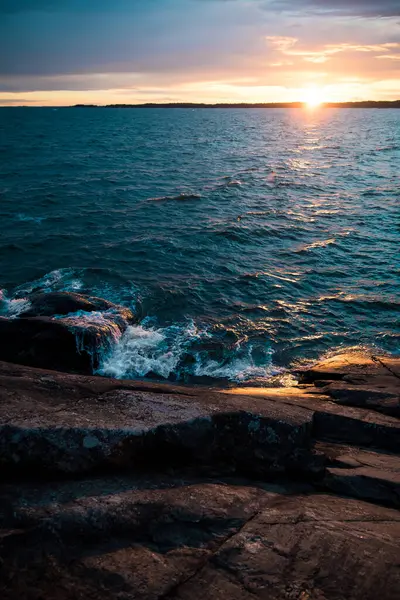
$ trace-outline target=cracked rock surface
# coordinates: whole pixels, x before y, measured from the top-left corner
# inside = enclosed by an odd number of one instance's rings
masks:
[[[303,373],[299,385],[291,388],[238,388],[219,393],[211,390],[66,374],[0,362],[0,598],[5,600],[146,599],[196,599],[397,600],[400,596],[400,422],[398,417],[400,360],[356,355],[339,355]]]

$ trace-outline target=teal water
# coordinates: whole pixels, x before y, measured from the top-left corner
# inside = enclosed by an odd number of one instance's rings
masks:
[[[244,380],[262,378],[345,347],[365,347],[399,355],[400,261],[400,111],[388,110],[144,109],[58,109],[6,108],[0,110],[0,283],[9,313],[17,313],[20,300],[33,291],[72,290],[98,295],[136,308],[138,320],[104,359],[101,372],[122,377],[152,377],[194,381]]]

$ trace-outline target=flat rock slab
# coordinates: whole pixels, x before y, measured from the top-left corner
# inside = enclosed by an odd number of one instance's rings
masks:
[[[400,592],[400,561],[399,556],[400,512],[354,500],[322,495],[310,495],[311,488],[282,484],[278,486],[250,483],[243,480],[203,481],[160,477],[156,478],[110,477],[55,483],[7,485],[0,492],[1,521],[0,562],[0,597],[5,600],[71,600],[92,598],[102,600],[205,599],[260,599],[397,600]]]
[[[355,406],[373,410],[399,418],[400,416],[400,382],[393,378],[395,385],[382,385],[382,382],[369,382],[367,385],[363,384],[350,386],[343,382],[336,382],[323,388],[324,393],[329,395],[332,400],[345,406]]]
[[[171,597],[183,600],[199,600],[203,598],[242,600],[258,598],[268,600],[362,600],[396,600],[400,593],[400,561],[399,557],[400,517],[398,511],[390,511],[360,502],[322,495],[318,496],[289,497],[271,501],[271,505],[264,508],[235,535],[225,542],[200,571],[185,584],[181,585]]]
[[[323,486],[336,493],[368,500],[400,508],[400,455],[384,453],[342,445],[317,442],[315,447],[327,457],[327,467],[325,476],[322,482]]]
[[[391,375],[400,379],[400,358],[396,358],[383,356],[376,356],[365,354],[347,352],[347,353],[338,354],[315,365],[312,368],[301,371],[301,380],[306,383],[312,383],[318,380],[338,380],[346,378],[354,379],[358,377],[363,379],[373,376],[386,376]]]
[[[29,369],[25,371],[19,368],[14,375],[4,367],[6,373],[0,380],[3,384],[0,390],[0,466],[7,475],[34,473],[37,477],[47,472],[74,473],[108,469],[122,469],[134,471],[156,465],[160,467],[184,462],[199,465],[226,465],[227,469],[242,470],[248,473],[282,472],[304,462],[304,456],[311,458],[311,436],[313,413],[305,409],[249,397],[231,397],[205,390],[182,390],[178,393],[167,386],[136,385],[132,382],[118,382]]]
[[[237,532],[244,523],[255,514],[270,495],[257,488],[238,484],[230,486],[213,483],[197,483],[189,480],[120,478],[105,478],[55,484],[4,486],[0,495],[2,514],[7,515],[3,527],[0,551],[0,598],[5,599],[23,599],[132,598],[158,598],[195,572],[221,543]]]

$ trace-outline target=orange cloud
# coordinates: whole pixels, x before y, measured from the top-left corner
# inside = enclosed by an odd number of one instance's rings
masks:
[[[391,42],[382,44],[355,44],[351,43],[331,44],[324,45],[319,49],[306,49],[298,48],[299,38],[280,36],[267,36],[266,39],[268,43],[280,53],[288,56],[299,57],[306,61],[316,63],[325,63],[334,55],[341,53],[359,52],[368,53],[378,53],[396,50],[400,50],[400,43],[395,43]],[[386,54],[375,57],[378,58],[388,58],[396,60],[400,58],[400,54]]]

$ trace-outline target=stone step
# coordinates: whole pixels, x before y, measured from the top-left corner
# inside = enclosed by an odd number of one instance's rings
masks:
[[[336,493],[376,502],[390,506],[400,507],[400,456],[396,455],[336,444],[323,443],[316,443],[316,449],[327,457],[327,468],[322,483],[324,487]]]
[[[306,409],[313,413],[313,437],[318,440],[327,439],[342,443],[375,448],[400,454],[400,420],[395,417],[378,412],[369,408],[344,405],[333,400],[319,388],[308,386],[281,388],[272,389],[268,388],[250,388],[244,387],[228,389],[224,392],[228,395],[237,395],[242,394],[282,405],[294,406]]]

